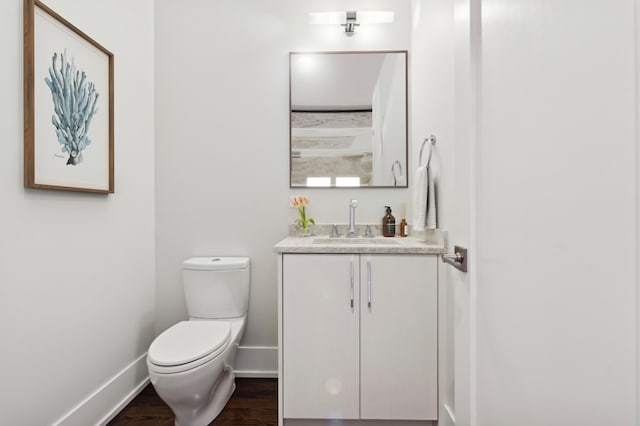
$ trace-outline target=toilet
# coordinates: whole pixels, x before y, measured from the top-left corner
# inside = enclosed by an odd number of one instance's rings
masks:
[[[215,419],[225,406],[235,389],[234,360],[237,347],[245,329],[249,295],[250,269],[250,259],[245,257],[194,257],[183,262],[183,285],[189,320],[179,322],[162,333],[152,343],[147,354],[147,365],[151,382],[158,394],[175,413],[175,426],[205,426]]]

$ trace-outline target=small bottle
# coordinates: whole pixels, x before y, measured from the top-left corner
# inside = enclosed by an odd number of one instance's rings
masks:
[[[407,237],[408,235],[407,229],[408,225],[405,217],[401,220],[400,227],[400,236],[403,237]]]
[[[403,237],[407,237],[408,235],[408,224],[406,220],[406,204],[402,202],[401,206],[402,218],[400,225],[400,236]]]
[[[395,218],[391,213],[393,212],[389,206],[385,206],[386,210],[386,214],[383,218],[382,223],[383,237],[395,237]]]

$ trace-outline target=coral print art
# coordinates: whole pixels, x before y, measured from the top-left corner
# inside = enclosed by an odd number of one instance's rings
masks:
[[[94,83],[89,81],[84,71],[77,70],[72,56],[70,62],[66,51],[60,54],[58,63],[58,53],[54,53],[51,67],[49,67],[49,77],[44,79],[51,92],[54,106],[54,113],[51,122],[55,128],[55,132],[62,151],[68,154],[67,165],[77,165],[83,161],[82,153],[91,142],[89,135],[90,126],[92,119],[97,112],[97,103],[99,96]]]
[[[24,0],[24,76],[24,188],[86,192],[108,194],[114,193],[115,180],[114,135],[115,130],[114,85],[114,55],[108,50],[61,16],[38,0]]]

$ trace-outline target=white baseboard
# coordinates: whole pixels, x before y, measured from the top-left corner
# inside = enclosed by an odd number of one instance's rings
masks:
[[[123,369],[112,378],[78,404],[60,419],[53,424],[57,426],[84,426],[92,424],[104,425],[119,413],[149,382],[146,360],[147,353],[144,353]],[[123,399],[122,395],[126,395]]]
[[[142,391],[150,382],[148,375],[143,381],[139,383],[136,387],[109,412],[103,419],[98,422],[98,425],[103,426],[105,425],[118,415],[135,397],[142,392]]]
[[[268,378],[275,378],[278,374],[278,347],[239,346],[237,350],[235,364],[234,372],[237,377]]]
[[[85,426],[91,424],[105,425],[112,419],[134,398],[144,389],[149,382],[148,372],[146,364],[146,353],[144,353],[123,369],[112,378],[79,403],[60,419],[54,422],[54,426]],[[236,355],[236,364],[235,373],[237,377],[244,377],[273,378],[277,377],[277,347],[239,346]]]
[[[455,416],[453,412],[448,404],[443,404],[443,406],[445,413],[444,426],[453,425],[456,423]]]
[[[332,420],[320,419],[284,419],[283,422],[284,426],[323,426],[330,425],[353,426],[438,426],[438,422],[429,420],[368,420],[336,419]]]

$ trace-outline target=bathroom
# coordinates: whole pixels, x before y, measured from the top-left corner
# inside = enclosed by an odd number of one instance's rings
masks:
[[[146,378],[145,354],[154,336],[186,316],[181,284],[181,261],[195,255],[239,255],[251,257],[251,290],[248,324],[237,362],[238,369],[267,377],[277,371],[277,268],[273,245],[285,236],[296,214],[288,205],[290,195],[309,195],[309,212],[319,223],[347,223],[349,199],[357,197],[359,223],[378,223],[387,204],[395,209],[411,199],[411,180],[422,139],[433,132],[438,138],[438,156],[442,172],[439,226],[449,231],[449,243],[467,246],[472,256],[468,275],[441,264],[439,276],[440,315],[455,319],[439,358],[443,395],[458,425],[634,425],[638,407],[638,239],[637,58],[636,2],[524,0],[396,0],[207,2],[47,0],[46,4],[111,50],[115,56],[115,193],[107,196],[23,188],[22,0],[4,0],[0,5],[3,94],[0,109],[4,131],[0,186],[3,197],[0,254],[0,307],[3,373],[0,408],[3,425],[98,424]],[[289,51],[386,50],[409,51],[409,189],[289,189],[288,56]],[[347,8],[358,10],[394,10],[394,24],[359,28],[354,36],[308,24],[308,12]]]

